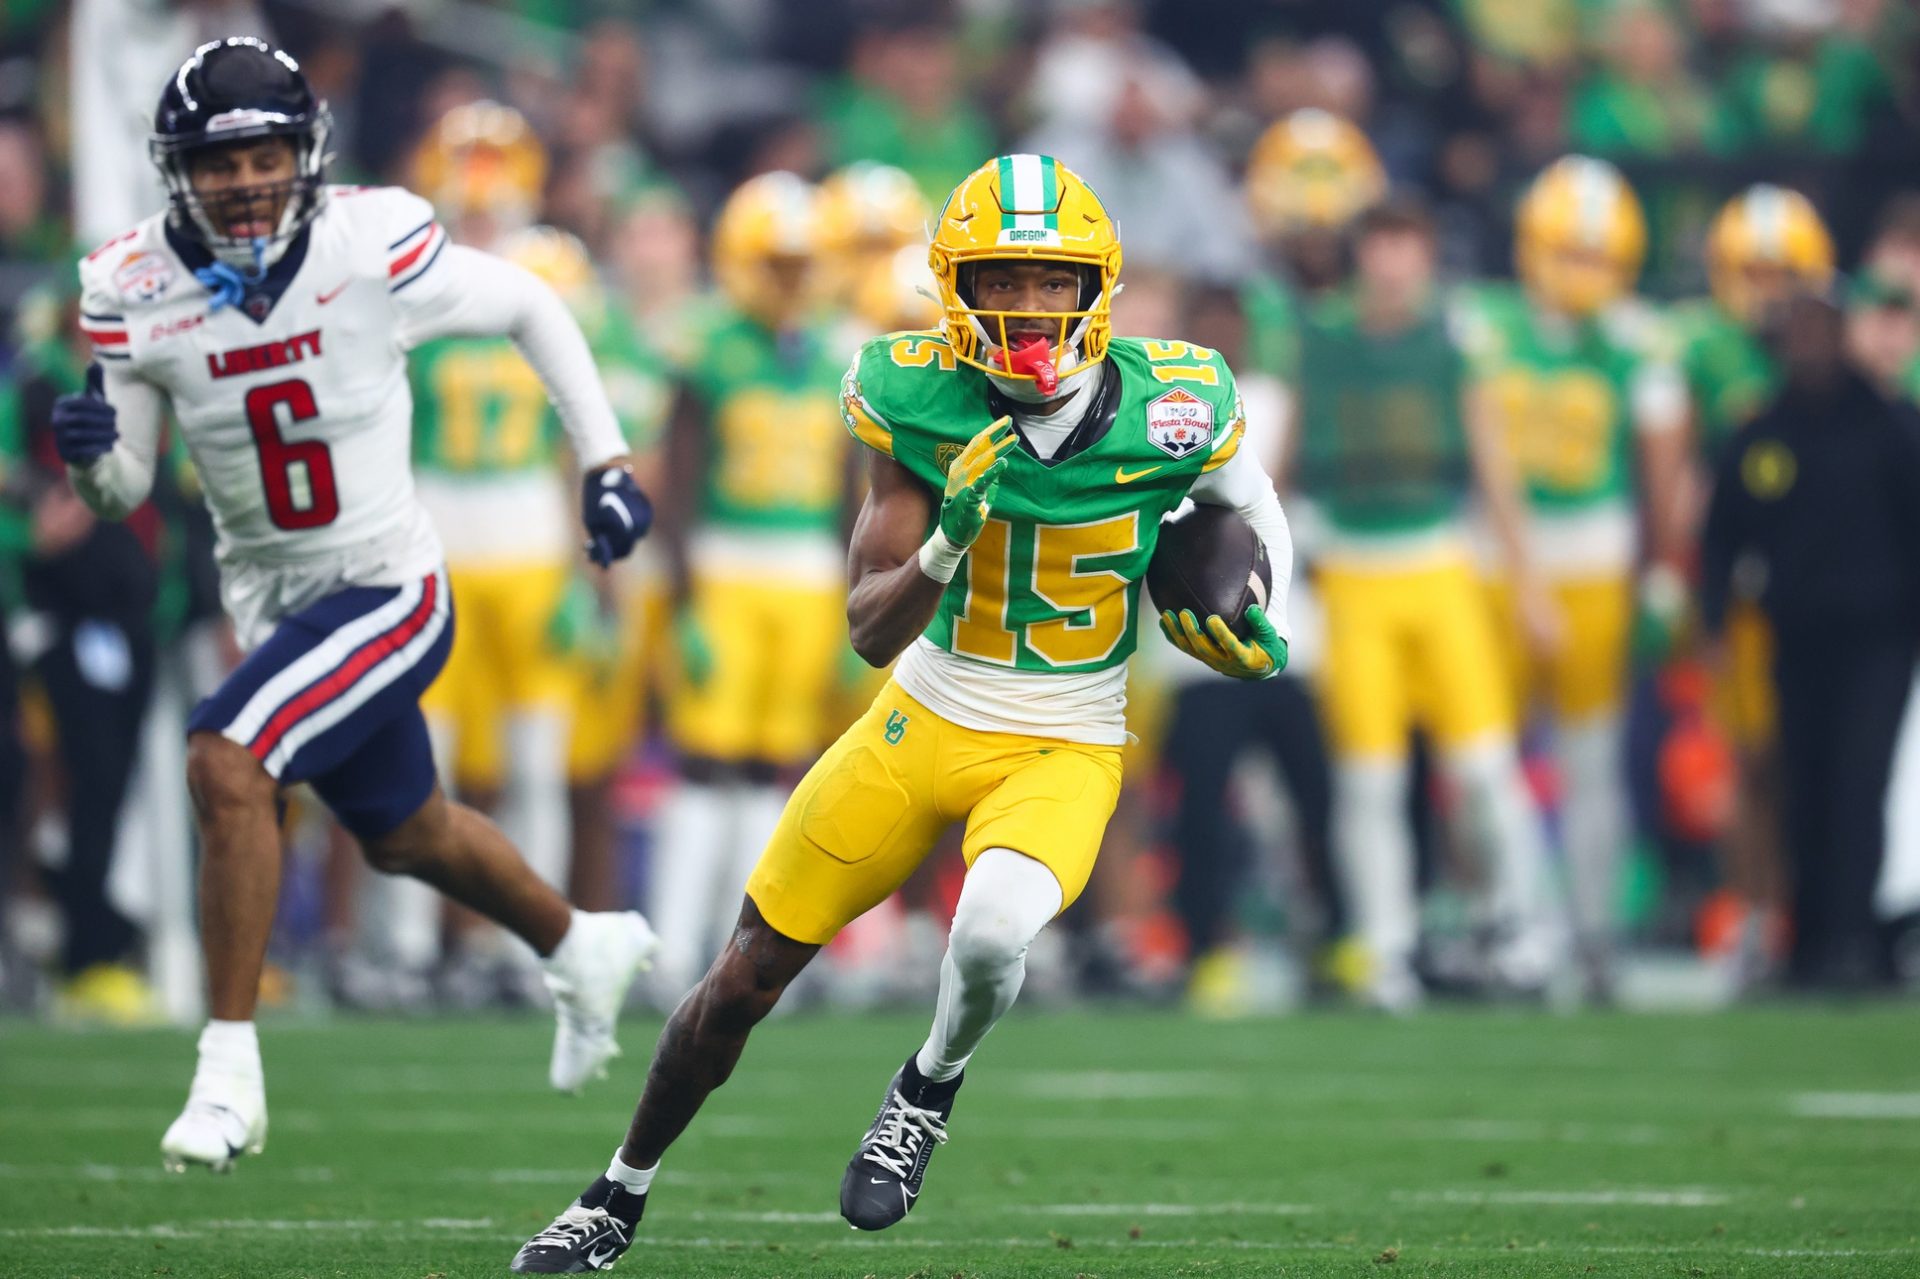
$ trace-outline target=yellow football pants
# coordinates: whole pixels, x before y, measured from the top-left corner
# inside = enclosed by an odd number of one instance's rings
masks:
[[[695,579],[692,609],[713,657],[713,671],[698,688],[683,676],[677,678],[669,720],[676,745],[685,754],[730,762],[766,761],[787,766],[807,762],[821,746],[838,653],[845,642],[844,591],[840,586],[789,586],[775,580],[709,576]]]
[[[1531,652],[1510,584],[1495,581],[1489,588],[1500,629],[1506,675],[1515,706],[1543,705],[1564,723],[1578,723],[1617,712],[1624,702],[1634,601],[1631,578],[1619,573],[1599,576],[1555,579],[1547,583],[1563,626],[1563,647],[1546,662],[1538,661]]]
[[[569,743],[568,778],[573,783],[588,783],[608,775],[619,765],[643,734],[647,704],[660,654],[666,651],[669,641],[667,592],[658,584],[650,583],[627,592],[619,602],[619,647],[611,662],[579,660],[573,730]]]
[[[493,790],[505,782],[504,724],[511,713],[524,710],[544,710],[569,714],[578,676],[571,659],[552,650],[547,631],[567,588],[571,569],[562,564],[490,567],[449,565],[448,576],[456,606],[455,636],[446,666],[421,702],[424,711],[454,731],[452,773],[462,787]]]
[[[815,763],[790,798],[773,836],[750,878],[746,891],[775,930],[798,941],[824,945],[844,926],[891,895],[923,861],[947,825],[964,817],[963,856],[969,866],[988,847],[1006,847],[1045,864],[1061,884],[1063,910],[1084,890],[1120,792],[1122,748],[968,729],[936,716],[889,681],[864,716]]]
[[[1765,747],[1777,740],[1777,708],[1773,677],[1773,634],[1769,623],[1756,603],[1742,600],[1731,605],[1724,628],[1730,668],[1715,680],[1713,704],[1716,719],[1735,745],[1749,751]]]
[[[1322,563],[1316,579],[1326,617],[1327,649],[1322,676],[1323,704],[1333,748],[1342,759],[1394,759],[1405,754],[1409,732],[1417,725],[1426,728],[1441,749],[1462,748],[1514,730],[1515,718],[1510,692],[1500,673],[1499,648],[1484,593],[1463,554],[1404,568],[1349,561]]]

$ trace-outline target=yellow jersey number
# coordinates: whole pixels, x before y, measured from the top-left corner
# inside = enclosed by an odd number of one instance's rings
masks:
[[[727,397],[714,417],[721,454],[717,469],[717,489],[728,502],[751,508],[824,508],[837,502],[841,484],[844,441],[836,399],[816,391],[796,394],[765,387],[751,387]]]
[[[1116,571],[1091,562],[1132,553],[1140,547],[1138,512],[1083,524],[1035,526],[1032,557],[1019,587],[1057,615],[1015,627],[1008,622],[1009,600],[1015,588],[1011,523],[989,517],[967,557],[968,584],[963,608],[955,618],[952,642],[955,653],[1002,665],[1014,665],[1022,638],[1026,648],[1054,667],[1070,667],[1100,661],[1112,653],[1132,623],[1127,579]]]
[[[1567,369],[1551,372],[1515,368],[1496,373],[1488,381],[1487,390],[1504,429],[1504,436],[1525,480],[1541,487],[1572,492],[1588,491],[1604,482],[1612,456],[1613,433],[1617,428],[1618,405],[1613,385],[1604,375],[1585,369]]]
[[[515,471],[546,460],[540,448],[549,400],[537,375],[512,346],[504,344],[450,349],[434,361],[430,377],[441,427],[441,464],[451,470]]]

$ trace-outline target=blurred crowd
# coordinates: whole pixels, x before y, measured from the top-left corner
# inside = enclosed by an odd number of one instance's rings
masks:
[[[1092,888],[1033,966],[1043,989],[1176,998],[1223,1015],[1346,993],[1395,1009],[1437,994],[1613,1000],[1648,973],[1624,955],[1704,954],[1670,985],[1856,987],[1920,977],[1894,926],[1920,909],[1879,846],[1920,842],[1920,814],[1891,803],[1891,824],[1812,820],[1780,739],[1769,593],[1733,523],[1723,557],[1699,553],[1718,473],[1749,481],[1743,431],[1787,379],[1780,307],[1802,293],[1830,307],[1850,360],[1885,399],[1920,398],[1920,204],[1900,191],[1920,170],[1920,12],[1895,0],[920,0],[355,3],[31,0],[0,12],[0,591],[8,637],[0,751],[0,993],[82,1018],[155,1016],[192,915],[179,741],[185,708],[237,659],[214,593],[208,528],[184,457],[132,521],[97,524],[66,486],[45,428],[51,400],[84,380],[73,260],[164,204],[144,138],[161,83],[202,38],[261,33],[296,55],[335,115],[333,181],[406,185],[432,200],[454,238],[511,256],[555,285],[581,319],[663,518],[646,554],[609,578],[586,570],[574,542],[562,442],[536,378],[503,343],[440,341],[413,357],[419,487],[445,538],[460,617],[455,653],[428,705],[447,785],[497,818],[542,872],[589,908],[642,904],[667,940],[652,994],[669,1006],[700,972],[793,779],[878,687],[845,644],[841,551],[863,480],[840,410],[839,378],[861,340],[941,323],[925,261],[926,224],[955,182],[999,151],[1045,152],[1085,177],[1118,221],[1126,255],[1114,333],[1195,340],[1226,353],[1301,547],[1289,674],[1241,687],[1147,642],[1133,672],[1129,780]],[[538,1000],[527,957],[414,884],[370,877],[316,807],[293,797],[272,998],[386,1010]],[[836,942],[812,983],[819,998],[863,1004],[929,992],[961,868],[947,856]],[[1886,609],[1911,671],[1912,621],[1897,598]]]

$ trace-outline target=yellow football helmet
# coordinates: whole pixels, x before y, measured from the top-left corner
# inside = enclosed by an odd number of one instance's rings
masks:
[[[924,251],[910,244],[870,264],[852,283],[851,309],[866,326],[877,332],[930,329],[941,322],[942,309],[936,295],[937,283],[928,268]]]
[[[1767,305],[1795,286],[1819,290],[1830,284],[1835,268],[1835,250],[1827,229],[1812,203],[1800,192],[1768,184],[1755,184],[1728,201],[1712,222],[1706,240],[1707,268],[1712,294],[1726,311],[1745,325],[1758,324]]]
[[[1606,161],[1574,155],[1558,159],[1537,177],[1520,200],[1515,223],[1516,268],[1529,291],[1550,306],[1576,316],[1592,315],[1634,289],[1645,256],[1647,233],[1640,202],[1621,172]]]
[[[959,361],[1002,377],[1035,378],[1033,373],[1012,371],[987,361],[994,350],[1007,350],[1007,321],[1018,317],[1068,321],[1052,358],[1056,377],[1063,379],[1104,359],[1111,335],[1110,304],[1117,288],[1122,255],[1116,226],[1089,185],[1052,157],[1026,154],[1001,156],[982,165],[956,187],[940,211],[927,257],[936,280],[947,340]],[[1052,261],[1088,268],[1093,274],[1091,297],[1084,285],[1077,309],[1062,313],[1014,312],[977,309],[968,298],[968,268],[982,262],[1009,260]]]
[[[812,307],[819,297],[822,275],[817,260],[820,237],[820,200],[818,187],[787,171],[775,171],[748,180],[729,197],[716,220],[712,241],[713,275],[725,293],[742,311],[769,325],[790,322]]]
[[[412,163],[414,187],[434,204],[442,219],[458,227],[469,220],[484,219],[493,236],[505,235],[531,224],[539,210],[548,171],[548,153],[523,115],[515,109],[489,100],[457,105],[444,114],[415,151]]]
[[[1349,120],[1320,109],[1305,109],[1293,112],[1271,125],[1256,142],[1249,157],[1246,184],[1247,202],[1260,232],[1267,237],[1289,234],[1307,228],[1339,229],[1387,193],[1385,170],[1365,133]]]
[[[577,317],[595,316],[605,300],[590,257],[583,243],[571,233],[549,226],[542,225],[525,228],[512,234],[500,243],[497,250],[500,256],[523,267],[552,287]]]
[[[890,259],[900,250],[925,244],[930,208],[911,177],[896,167],[859,161],[829,176],[821,185],[821,244],[830,278],[828,284],[835,303],[870,319],[867,312],[885,288],[868,284],[872,276],[891,274]],[[924,258],[924,250],[914,256]]]

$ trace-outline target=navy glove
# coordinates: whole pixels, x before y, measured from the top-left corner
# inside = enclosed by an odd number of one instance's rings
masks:
[[[102,367],[96,360],[87,368],[85,392],[60,396],[53,406],[51,421],[57,451],[62,460],[73,466],[85,467],[111,451],[118,436],[115,409],[105,398]]]
[[[653,518],[652,505],[628,471],[621,467],[610,467],[587,474],[583,484],[582,517],[588,537],[586,549],[590,559],[603,568],[631,553],[636,543],[647,533]]]

